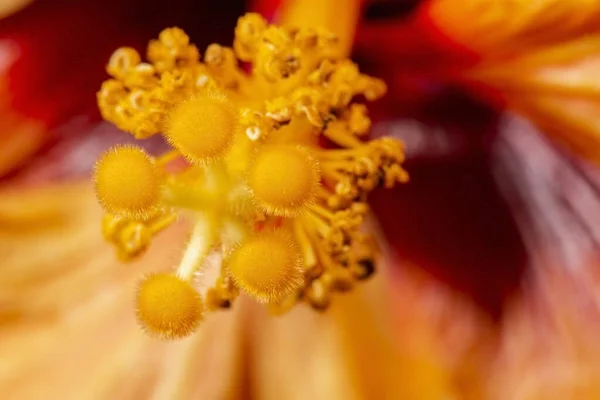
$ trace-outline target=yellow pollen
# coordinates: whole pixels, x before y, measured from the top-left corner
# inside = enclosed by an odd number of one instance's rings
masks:
[[[225,95],[214,90],[206,90],[202,91],[189,99],[182,102],[174,108],[167,120],[165,135],[170,144],[178,150],[189,161],[197,164],[202,163],[223,157],[232,144],[237,127],[237,116],[236,109]]]
[[[258,234],[247,241],[234,251],[228,260],[227,267],[232,278],[237,287],[262,302],[276,302],[295,292],[303,284],[300,250],[294,241],[286,233],[277,230]]]
[[[137,317],[142,326],[151,334],[164,339],[176,339],[186,337],[195,331],[203,317],[203,304],[200,296],[190,283],[173,275],[165,273],[161,273],[148,276],[142,281],[137,292]]]
[[[100,158],[95,167],[95,175],[94,179],[97,197],[105,210],[111,213],[140,218],[144,217],[153,211],[158,204],[160,192],[160,183],[157,170],[151,157],[142,149],[131,146],[119,146],[109,150]]]
[[[318,163],[311,154],[309,149],[304,147],[291,145],[265,145],[250,166],[248,177],[248,183],[257,202],[268,214],[287,217],[297,215],[303,207],[313,201],[320,182],[320,173]]]

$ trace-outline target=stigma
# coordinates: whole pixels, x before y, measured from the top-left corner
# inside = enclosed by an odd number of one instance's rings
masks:
[[[239,18],[232,47],[211,44],[202,55],[180,28],[167,28],[148,45],[146,62],[133,48],[116,49],[106,68],[111,78],[104,82],[97,96],[102,117],[140,140],[161,134],[172,149],[162,154],[151,155],[136,146],[119,146],[108,150],[97,162],[94,178],[98,200],[105,212],[101,232],[124,262],[140,257],[152,243],[153,238],[180,217],[192,220],[190,237],[180,262],[169,272],[142,278],[136,298],[139,322],[147,332],[161,338],[174,339],[188,336],[201,326],[204,314],[231,307],[240,295],[251,297],[279,314],[303,303],[319,311],[326,310],[336,293],[347,292],[375,273],[376,242],[361,226],[368,214],[367,195],[378,187],[390,188],[409,179],[403,167],[404,144],[392,138],[367,139],[371,123],[366,106],[357,100],[373,101],[386,93],[383,81],[362,74],[352,61],[339,57],[336,38],[325,31],[272,26],[256,13]],[[199,284],[197,278],[214,265],[215,254],[220,264],[214,282]]]

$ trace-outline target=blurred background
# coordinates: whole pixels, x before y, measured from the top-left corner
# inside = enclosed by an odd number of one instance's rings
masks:
[[[0,394],[3,399],[466,399],[531,400],[600,398],[600,289],[598,256],[600,229],[600,0],[520,0],[257,0],[253,1],[149,0],[0,0]],[[96,158],[109,146],[134,140],[101,118],[95,101],[109,57],[117,47],[130,46],[141,51],[164,27],[181,26],[202,52],[211,43],[231,44],[237,19],[247,11],[259,12],[272,22],[327,28],[337,34],[346,53],[367,73],[387,81],[387,96],[369,105],[373,137],[390,135],[404,140],[411,182],[371,196],[375,229],[382,242],[382,272],[358,292],[342,297],[323,315],[301,308],[276,319],[249,302],[229,312],[216,314],[196,336],[180,342],[166,343],[147,338],[136,325],[131,296],[141,271],[153,271],[173,262],[186,239],[184,221],[161,235],[147,256],[131,265],[120,265],[100,235],[100,213],[88,179]],[[163,145],[155,137],[143,144],[151,149]]]

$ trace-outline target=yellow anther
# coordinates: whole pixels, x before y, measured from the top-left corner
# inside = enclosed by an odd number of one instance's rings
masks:
[[[351,290],[353,286],[353,277],[351,272],[346,268],[337,267],[333,269],[324,273],[320,278],[324,285],[329,288],[333,291],[343,292]]]
[[[250,166],[248,177],[248,183],[258,204],[269,214],[283,216],[297,215],[305,205],[309,204],[314,199],[320,180],[320,173],[318,163],[307,148],[293,145],[265,145]]]
[[[143,253],[151,243],[152,237],[152,233],[148,227],[139,222],[132,222],[122,229],[119,236],[120,249],[121,251],[119,255],[122,259],[127,260],[131,259]]]
[[[305,295],[307,301],[314,310],[320,311],[324,311],[329,307],[330,303],[330,297],[328,289],[322,281],[316,279],[310,284],[306,290]]]
[[[104,209],[111,213],[129,216],[135,218],[144,218],[154,211],[159,202],[160,188],[160,181],[157,170],[151,157],[142,149],[131,146],[118,146],[107,151],[99,160],[96,165],[94,179],[97,197]]]
[[[202,163],[223,157],[232,145],[238,122],[238,116],[235,107],[225,95],[215,90],[205,89],[193,97],[180,103],[171,113],[168,119],[165,135],[170,144],[177,149],[192,163]]]
[[[249,13],[237,19],[239,20],[235,29],[235,35],[234,48],[237,56],[240,60],[247,61],[251,61],[255,54],[262,38],[262,35],[267,26],[266,20],[259,14],[255,13]]]
[[[371,259],[368,258],[359,260],[355,263],[350,266],[349,269],[353,276],[358,280],[363,280],[367,279],[372,276],[375,271],[375,262]]]
[[[347,117],[348,123],[348,127],[351,132],[358,136],[366,135],[369,131],[371,124],[371,122],[368,116],[366,106],[363,104],[351,104]]]
[[[221,46],[217,44],[212,44],[205,50],[205,64],[214,77],[220,80],[225,88],[236,88],[238,85],[238,80],[242,77],[238,67],[238,61],[233,50],[227,47]]]
[[[203,303],[199,294],[190,283],[173,275],[165,273],[159,273],[145,278],[140,284],[137,294],[137,316],[140,323],[148,333],[164,339],[176,339],[186,337],[195,331],[203,317]]]
[[[160,34],[158,40],[153,40],[149,43],[147,52],[148,58],[156,67],[158,71],[166,71],[175,67],[180,68],[198,63],[200,57],[198,49],[194,46],[189,44],[189,39],[183,30],[176,28],[166,28]]]
[[[263,302],[276,302],[290,295],[299,288],[303,281],[302,277],[301,256],[298,246],[286,232],[278,231],[270,231],[258,234],[244,243],[232,253],[227,263],[228,270],[236,286],[250,295]]]
[[[229,276],[220,276],[215,283],[215,285],[207,291],[205,301],[207,309],[213,311],[219,309],[225,309],[231,307],[232,303],[239,294],[239,292],[233,284]]]
[[[156,70],[154,66],[148,63],[140,63],[134,67],[127,73],[123,79],[124,85],[132,90],[138,88],[148,90],[152,89],[154,87],[158,84],[158,80],[156,76]]]
[[[116,78],[124,78],[128,72],[129,72],[141,62],[141,58],[139,54],[135,49],[128,47],[123,47],[114,52],[109,60],[107,67],[107,72],[112,76]]]

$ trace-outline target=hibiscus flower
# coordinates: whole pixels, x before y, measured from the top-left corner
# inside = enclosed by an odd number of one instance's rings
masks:
[[[63,26],[64,36],[81,43],[81,54],[93,58],[98,77],[93,88],[83,88],[61,62],[63,84],[41,92],[24,86],[15,71],[26,71],[27,57],[40,56],[40,45],[26,52],[14,18],[28,19],[37,14],[40,20],[61,28],[59,14],[48,19],[49,5],[35,4],[8,19],[10,92],[15,98],[7,108],[28,135],[6,135],[19,151],[7,152],[6,171],[13,171],[3,180],[1,254],[8,254],[2,269],[2,391],[13,398],[593,398],[594,235],[594,168],[551,142],[538,131],[546,125],[526,108],[517,105],[519,92],[485,77],[482,60],[502,65],[479,47],[469,45],[479,34],[459,35],[461,23],[452,24],[435,16],[461,15],[474,21],[485,14],[442,11],[444,4],[435,1],[415,7],[366,2],[345,8],[339,2],[312,2],[323,7],[313,14],[314,22],[326,24],[349,46],[356,31],[355,56],[363,70],[388,81],[389,94],[371,108],[375,135],[394,135],[405,140],[411,184],[376,194],[371,206],[379,217],[386,265],[376,278],[353,293],[337,297],[325,315],[299,308],[275,319],[248,301],[229,311],[211,315],[195,335],[175,344],[148,339],[136,326],[131,298],[140,272],[163,270],[172,264],[184,242],[186,226],[182,222],[157,236],[144,259],[123,266],[108,251],[99,231],[100,209],[95,202],[87,177],[94,160],[111,142],[123,142],[125,135],[97,122],[97,115],[74,121],[72,115],[91,115],[78,99],[87,98],[90,103],[103,78],[101,68],[118,45],[140,46],[163,28],[177,23],[166,15],[161,24],[133,27],[126,8],[109,13],[104,21],[114,25],[115,40],[106,38],[104,54],[89,50],[84,37]],[[279,12],[273,18],[306,26],[309,2],[258,2],[255,6],[268,17],[274,5]],[[107,5],[76,7],[66,2],[84,29]],[[196,34],[179,20],[197,45],[220,39],[219,35]],[[583,24],[577,34],[560,36],[560,44],[592,31]],[[242,13],[241,9],[227,17],[231,28]],[[24,146],[12,137],[32,137]],[[517,112],[532,118],[533,125],[516,116]],[[567,137],[581,137],[553,127]],[[83,65],[71,66],[72,71],[83,71]],[[40,77],[35,71],[20,77]],[[545,68],[554,62],[543,57]]]

